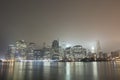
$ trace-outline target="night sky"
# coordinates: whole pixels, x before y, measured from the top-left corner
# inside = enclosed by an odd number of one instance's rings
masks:
[[[7,45],[11,43],[13,43],[17,40],[23,40],[23,39],[30,42],[35,42],[42,46],[43,41],[47,44],[51,45],[51,42],[55,39],[59,39],[61,43],[61,45],[63,41],[64,43],[73,45],[77,44],[81,44],[86,47],[90,47],[93,46],[97,39],[98,40],[99,40],[101,44],[102,50],[108,52],[114,50],[120,49],[120,1],[118,0],[30,0],[26,1],[16,0],[15,2],[10,0],[6,0],[4,1],[0,1],[0,51],[4,51],[7,49]]]

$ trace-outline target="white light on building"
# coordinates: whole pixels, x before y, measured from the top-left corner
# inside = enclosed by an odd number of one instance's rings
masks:
[[[68,47],[72,47],[71,46],[70,44],[66,44],[66,48]]]
[[[95,47],[93,45],[92,47],[91,50],[92,48],[91,52],[94,53],[95,53]]]

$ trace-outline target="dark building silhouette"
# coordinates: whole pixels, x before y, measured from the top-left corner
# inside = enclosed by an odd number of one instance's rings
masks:
[[[58,40],[54,40],[52,43],[52,48],[57,54],[59,51],[59,41]]]

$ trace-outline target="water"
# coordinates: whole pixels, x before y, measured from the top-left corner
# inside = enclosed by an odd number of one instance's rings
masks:
[[[120,62],[65,62],[67,63],[61,62],[43,62],[16,62],[14,63],[0,63],[0,80],[120,80]]]

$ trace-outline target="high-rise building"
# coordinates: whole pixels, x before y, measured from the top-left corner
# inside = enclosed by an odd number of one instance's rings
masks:
[[[59,53],[59,41],[58,40],[54,40],[52,43],[52,49],[53,49],[55,53]]]
[[[15,45],[11,44],[8,46],[8,48],[7,59],[14,60],[15,58],[16,49]]]
[[[99,57],[99,53],[102,52],[101,47],[99,39],[96,43],[96,55],[98,59]]]
[[[35,50],[36,44],[32,42],[30,42],[27,47],[27,59],[30,60],[28,59],[32,60],[34,58],[33,54],[34,55],[33,51]]]
[[[72,51],[73,49],[74,58],[79,59],[77,58],[82,58],[86,55],[81,52],[83,52],[83,48],[82,45],[75,45],[74,47],[73,45]]]
[[[22,59],[26,59],[27,51],[26,53],[27,49],[27,43],[23,40],[18,40],[16,43],[16,49],[18,54],[19,54]]]

